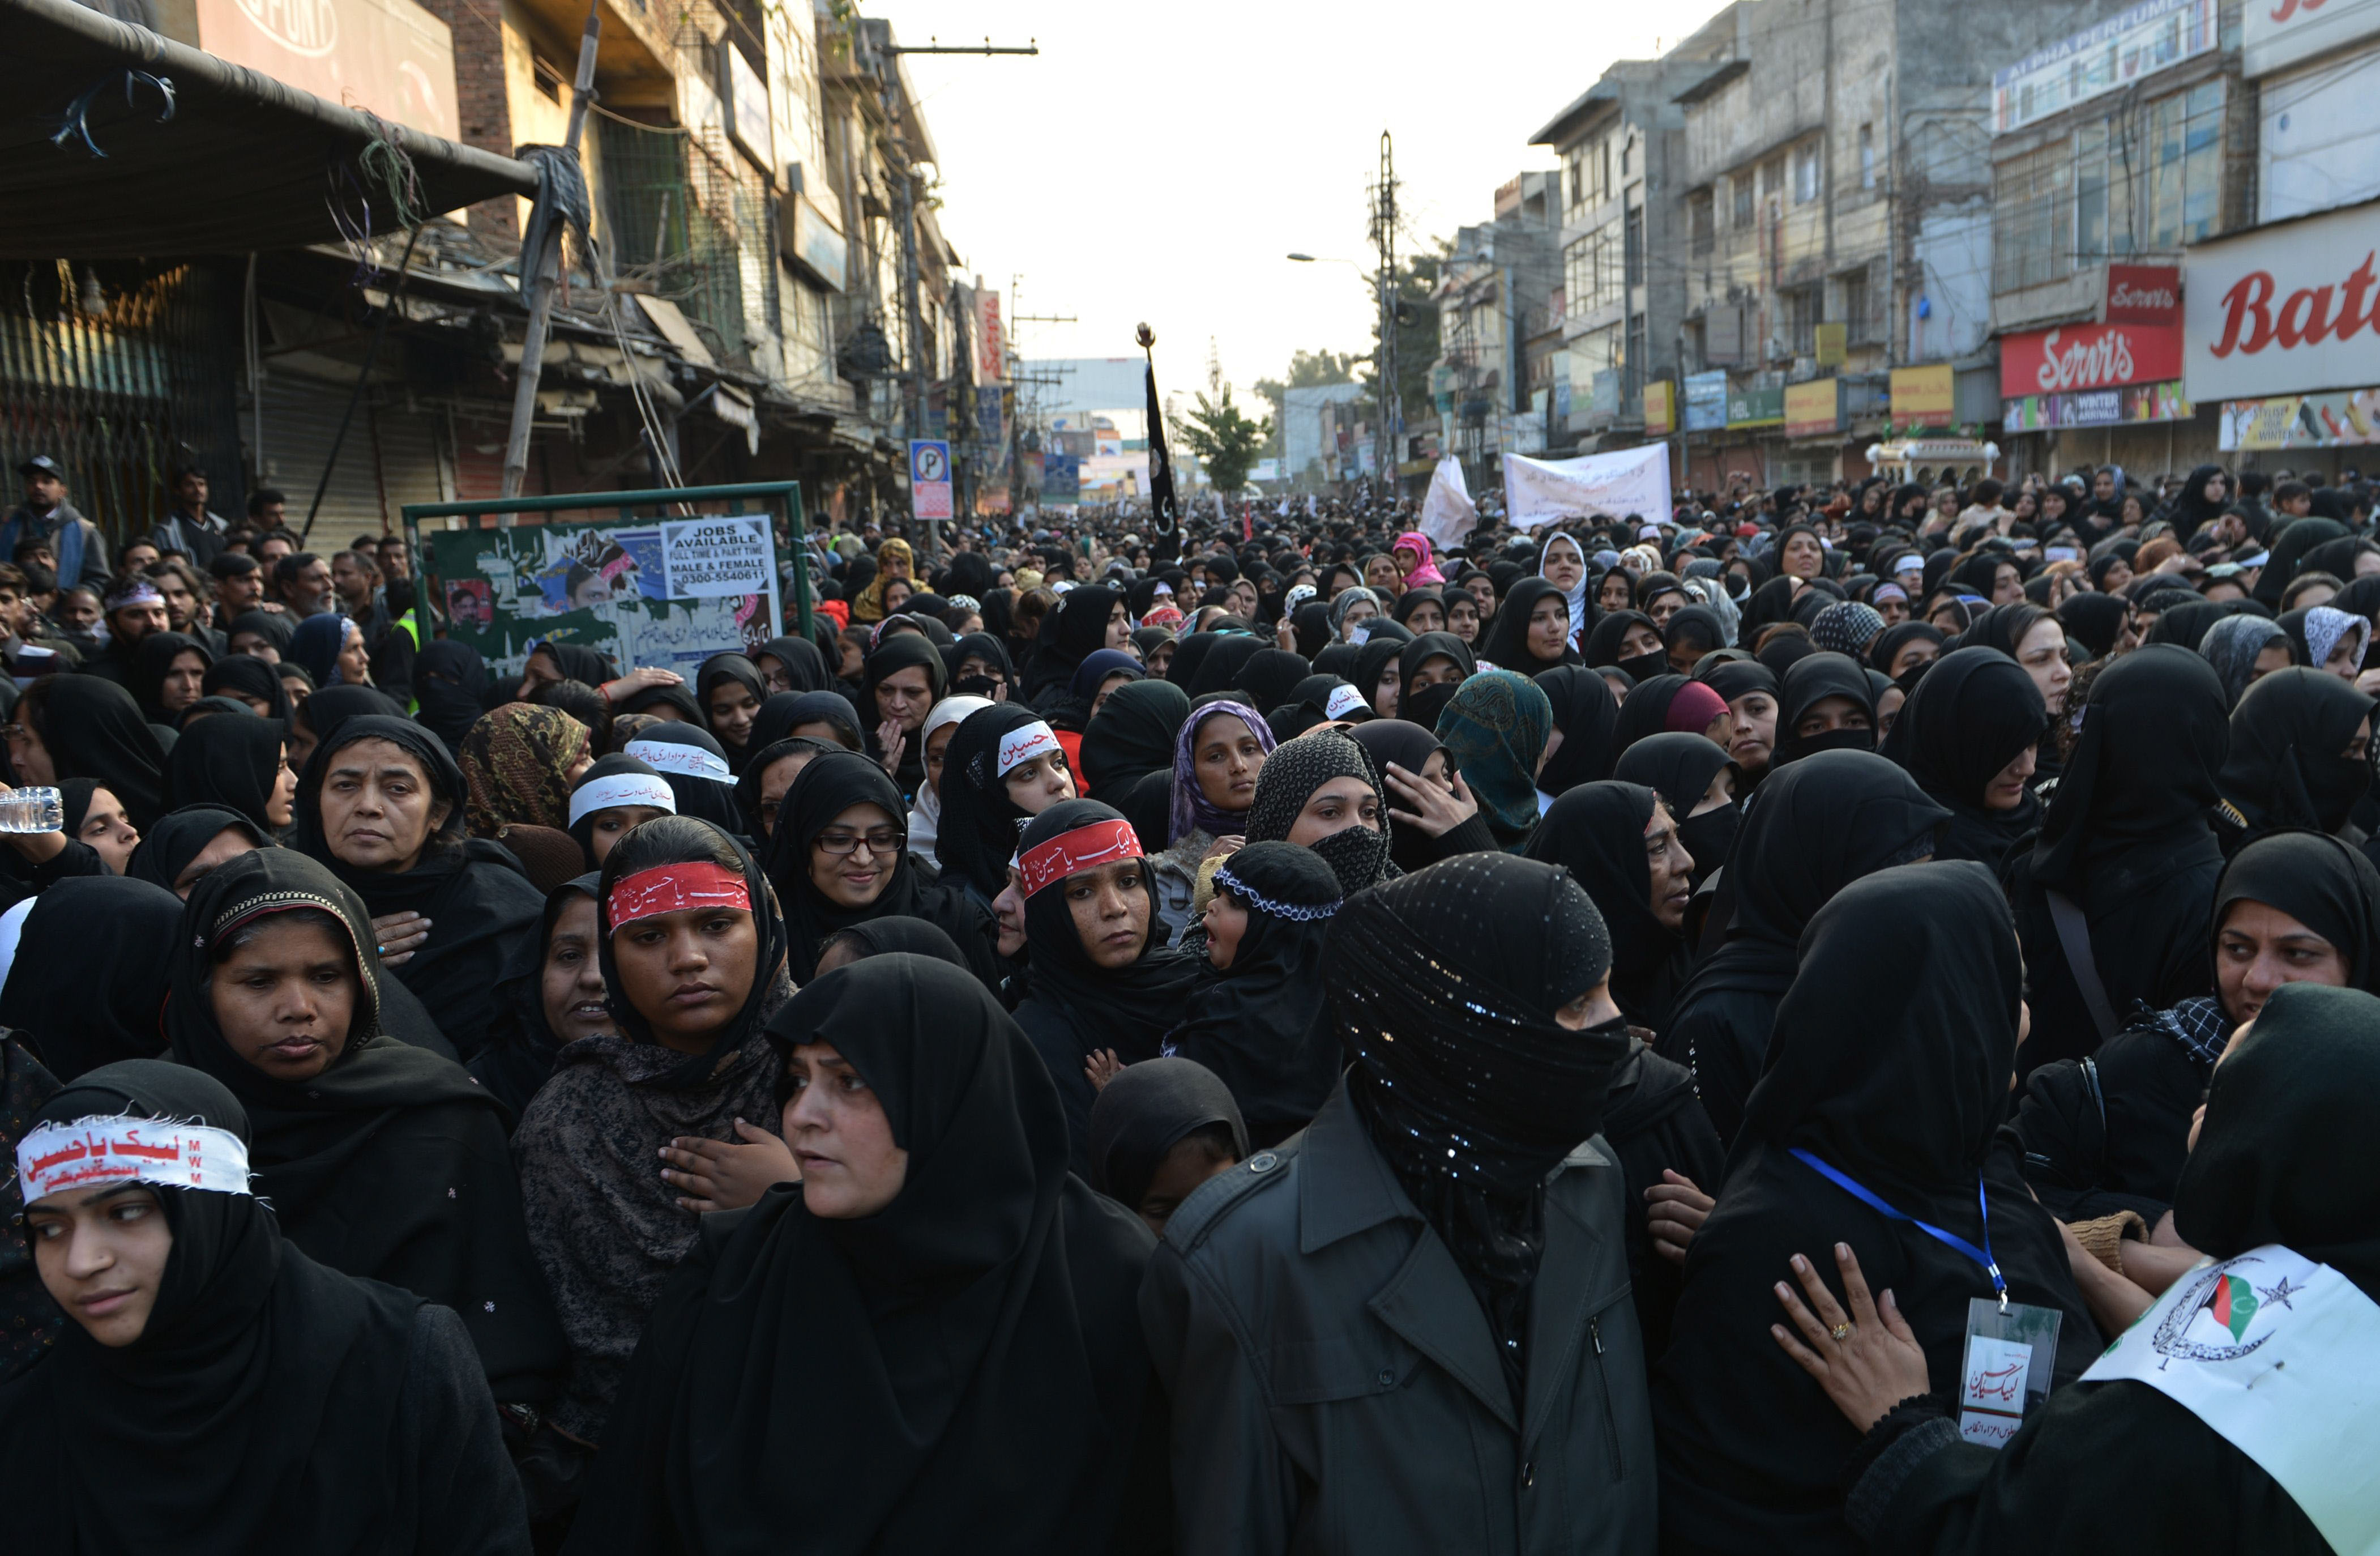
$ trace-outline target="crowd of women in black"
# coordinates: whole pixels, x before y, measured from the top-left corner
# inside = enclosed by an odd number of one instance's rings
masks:
[[[503,672],[455,640],[423,643],[403,703],[358,676],[292,687],[262,639],[203,667],[211,696],[167,710],[93,674],[33,680],[8,715],[8,781],[62,789],[67,824],[0,851],[0,1135],[15,1161],[0,1257],[0,1526],[27,1551],[723,1552],[2380,1550],[2370,1444],[2380,1423],[2380,879],[2372,744],[2380,555],[2354,492],[2237,492],[2211,468],[2149,503],[2121,478],[1708,494],[1675,512],[1428,538],[1403,511],[1356,504],[1160,530],[1145,512],[965,541],[936,565],[875,534],[820,549],[816,627],[710,660],[691,680],[551,639]]]

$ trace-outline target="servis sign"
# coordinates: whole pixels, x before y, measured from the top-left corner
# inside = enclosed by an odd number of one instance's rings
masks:
[[[2380,384],[2380,201],[2275,225],[2192,247],[2186,254],[2184,297],[2186,394],[2200,402]]]
[[[2001,343],[2001,390],[2004,400],[2036,395],[2069,393],[2167,381],[2179,375],[2181,354],[2180,331],[2172,324],[2077,324],[2004,336]]]

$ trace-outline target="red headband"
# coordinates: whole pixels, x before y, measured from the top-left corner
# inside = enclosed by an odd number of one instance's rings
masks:
[[[1143,857],[1143,850],[1130,822],[1120,819],[1092,822],[1067,832],[1024,853],[1019,862],[1025,894],[1029,898],[1049,885],[1086,870],[1120,860]]]
[[[609,916],[613,931],[640,918],[687,909],[725,907],[751,911],[749,886],[741,873],[704,860],[648,869],[615,882],[609,896]]]

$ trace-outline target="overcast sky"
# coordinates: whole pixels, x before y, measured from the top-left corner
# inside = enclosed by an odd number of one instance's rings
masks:
[[[1720,0],[1688,0],[1680,7],[1602,0],[1470,0],[1459,5],[1293,0],[1106,6],[1032,0],[867,0],[864,13],[890,19],[902,43],[1038,41],[1039,57],[912,56],[906,62],[941,159],[943,226],[972,271],[1003,292],[1021,274],[1023,312],[1078,317],[1075,325],[1020,325],[1013,337],[1030,358],[1131,356],[1135,323],[1146,319],[1157,333],[1160,383],[1170,389],[1203,386],[1211,336],[1226,376],[1245,399],[1257,378],[1281,375],[1296,347],[1370,351],[1371,300],[1363,280],[1344,264],[1287,262],[1291,249],[1369,263],[1366,195],[1384,128],[1393,134],[1406,233],[1400,249],[1490,218],[1494,188],[1522,169],[1555,165],[1551,152],[1525,141],[1617,58],[1650,56],[1717,12]]]

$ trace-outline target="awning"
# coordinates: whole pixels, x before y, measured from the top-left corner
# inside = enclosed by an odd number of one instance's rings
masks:
[[[342,234],[331,202],[335,196],[348,222],[381,236],[401,225],[386,192],[360,170],[357,153],[383,136],[411,157],[425,213],[439,213],[495,196],[536,194],[536,170],[516,160],[392,125],[67,0],[0,0],[0,52],[15,86],[0,128],[0,205],[12,213],[0,229],[0,258],[120,258],[254,251],[338,240]],[[82,122],[103,155],[94,157],[79,131],[53,144],[78,99],[91,93]],[[161,123],[164,94],[127,73],[140,72],[171,84],[174,112]]]

